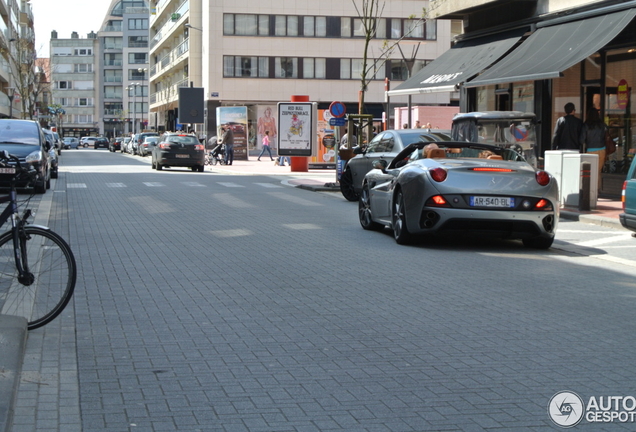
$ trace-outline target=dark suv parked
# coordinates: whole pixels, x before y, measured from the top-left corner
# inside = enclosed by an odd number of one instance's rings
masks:
[[[50,188],[51,180],[49,152],[52,148],[52,142],[47,140],[45,135],[38,122],[28,120],[6,119],[0,119],[0,151],[5,150],[10,154],[19,158],[20,162],[23,166],[30,166],[38,173],[33,182],[18,182],[17,187],[33,188],[34,192],[39,193],[45,193]],[[5,188],[10,186],[12,174],[0,174],[0,187]]]

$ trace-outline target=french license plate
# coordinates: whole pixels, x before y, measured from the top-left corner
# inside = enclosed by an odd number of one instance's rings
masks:
[[[501,197],[479,196],[470,196],[470,207],[483,207],[506,208],[514,208],[515,204],[514,198],[510,197]]]
[[[188,158],[189,156],[190,155],[184,154],[176,154],[176,158]]]
[[[15,174],[16,171],[15,168],[11,167],[0,167],[0,174]]]

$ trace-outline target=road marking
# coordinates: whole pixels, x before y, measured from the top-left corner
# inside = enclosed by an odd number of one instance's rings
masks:
[[[190,187],[206,187],[206,186],[200,183],[196,182],[182,182],[182,184],[183,184]]]
[[[267,188],[283,188],[283,186],[279,185],[280,184],[264,183],[253,183],[256,185]]]
[[[165,186],[165,185],[159,182],[143,182],[143,184],[149,187],[161,187]]]
[[[218,184],[225,187],[234,188],[243,188],[244,186],[235,183],[227,182],[217,182],[217,184]]]
[[[297,204],[305,206],[322,206],[322,204],[312,201],[287,194],[283,192],[269,192],[267,194],[273,197],[287,201]]]
[[[163,201],[158,200],[151,197],[145,196],[138,196],[134,197],[129,197],[128,200],[142,207],[146,212],[151,214],[168,213],[172,213],[177,211],[176,209]]]
[[[115,188],[123,188],[128,187],[123,183],[106,183],[107,188],[108,187]]]
[[[294,230],[315,230],[322,229],[322,227],[318,225],[307,223],[303,223],[305,224],[284,224],[281,226]]]
[[[629,240],[631,237],[631,233],[623,233],[625,234],[615,235],[598,239],[575,243],[580,246],[593,247],[613,243],[617,241]]]
[[[67,183],[67,188],[87,188],[87,185],[84,183]]]
[[[219,193],[217,194],[213,194],[212,197],[217,200],[223,205],[234,208],[250,208],[255,207],[250,203],[237,198],[233,195],[228,193]]]
[[[224,238],[239,237],[244,236],[248,236],[253,234],[253,232],[249,230],[245,229],[231,229],[233,230],[211,231],[210,232],[211,234],[217,237]]]

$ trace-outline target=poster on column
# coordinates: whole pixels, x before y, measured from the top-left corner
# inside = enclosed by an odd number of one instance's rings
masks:
[[[228,127],[232,130],[234,143],[234,158],[237,160],[248,160],[247,141],[247,107],[243,106],[226,107],[217,107],[216,110],[217,123],[221,128]],[[218,130],[219,137],[223,135],[223,130]]]
[[[317,148],[308,166],[313,169],[335,169],[336,165],[335,132],[333,126],[329,126],[329,119],[331,116],[329,110],[318,109],[317,136]]]
[[[278,154],[288,156],[311,156],[316,141],[317,133],[317,103],[299,102],[280,102],[278,105],[278,121],[279,129]]]

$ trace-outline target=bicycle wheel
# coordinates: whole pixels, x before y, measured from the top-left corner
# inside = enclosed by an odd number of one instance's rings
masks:
[[[29,271],[32,275],[32,280],[24,283],[19,282],[13,250],[12,232],[8,231],[0,236],[0,314],[23,316],[28,320],[28,330],[36,329],[48,323],[57,317],[63,310],[71,299],[75,286],[77,274],[76,264],[72,251],[66,242],[57,234],[47,229],[33,226],[27,226],[23,228],[24,238],[21,242],[22,255],[28,264]]]

